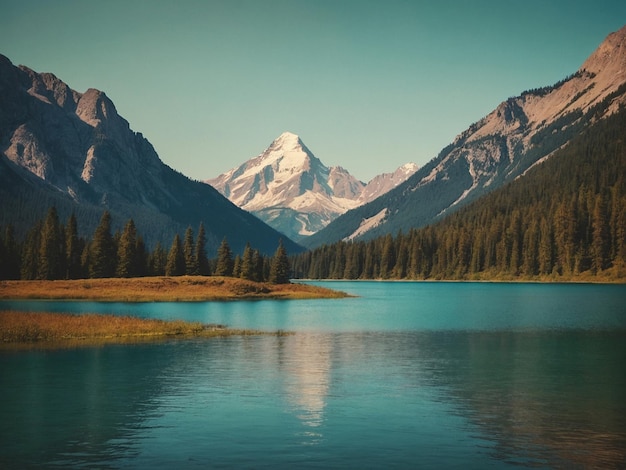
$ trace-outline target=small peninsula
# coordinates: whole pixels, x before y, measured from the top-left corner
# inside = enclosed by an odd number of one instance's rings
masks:
[[[284,299],[342,298],[349,296],[345,293],[316,286],[297,283],[281,284],[261,283],[230,277],[208,276],[159,276],[157,277],[89,279],[76,280],[0,281],[0,299],[9,300],[39,299],[44,300],[78,300],[124,302],[168,302],[201,301],[254,300],[269,299],[279,300]]]

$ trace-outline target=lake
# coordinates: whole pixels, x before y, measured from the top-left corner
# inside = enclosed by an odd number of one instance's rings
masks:
[[[431,282],[362,282],[314,282],[354,294],[356,298],[288,301],[248,301],[193,303],[0,302],[0,309],[128,314],[165,319],[178,318],[245,328],[291,331],[294,335],[175,340],[152,343],[62,349],[0,350],[0,468],[348,468],[625,468],[626,462],[626,285],[522,284]]]

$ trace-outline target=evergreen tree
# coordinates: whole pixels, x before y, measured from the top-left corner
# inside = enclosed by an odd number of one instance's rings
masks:
[[[197,275],[199,272],[199,267],[198,260],[195,254],[193,234],[193,231],[191,227],[188,227],[185,233],[183,249],[185,261],[186,269],[185,271],[187,275]]]
[[[253,256],[253,251],[251,248],[249,243],[246,243],[243,254],[241,262],[240,277],[247,280],[255,280],[255,268]]]
[[[77,221],[73,212],[69,217],[65,231],[65,243],[66,265],[66,279],[77,279],[81,277],[81,265],[82,243],[78,236]]]
[[[155,248],[150,255],[149,260],[149,271],[150,275],[157,276],[161,276],[165,274],[165,269],[167,262],[167,257],[165,251],[162,246],[160,242],[157,242]]]
[[[389,278],[396,261],[395,258],[394,243],[391,234],[387,234],[384,239],[384,243],[381,256],[380,269],[380,277],[383,279]]]
[[[235,257],[233,265],[233,271],[232,276],[237,278],[241,277],[241,258],[239,254],[238,253]]]
[[[222,242],[218,250],[217,255],[217,263],[215,271],[215,276],[232,276],[233,273],[234,263],[231,250],[227,241],[226,236]]]
[[[290,282],[290,265],[286,249],[284,247],[281,238],[277,249],[272,260],[269,277],[269,282],[276,284],[286,284]]]
[[[198,236],[196,242],[196,246],[195,251],[196,261],[198,268],[198,272],[200,275],[207,276],[211,274],[211,272],[208,257],[206,251],[206,233],[202,222],[200,224],[198,231]]]
[[[63,278],[64,268],[64,252],[60,226],[57,212],[55,207],[51,207],[44,223],[42,231],[39,251],[38,274],[37,278],[50,280]]]
[[[118,277],[128,278],[131,277],[136,277],[139,271],[137,255],[137,231],[133,219],[130,219],[125,226],[119,242],[117,253],[117,268],[116,273]]]
[[[267,280],[264,274],[264,258],[258,250],[253,250],[253,280],[258,282],[262,282]]]
[[[181,276],[185,274],[185,260],[182,246],[180,238],[178,234],[176,234],[173,241],[172,245],[167,258],[167,262],[165,268],[165,276]]]
[[[610,242],[610,230],[608,222],[606,200],[600,193],[595,199],[592,222],[593,232],[592,244],[593,262],[593,269],[597,272],[606,269],[609,264]]]
[[[114,240],[111,234],[111,216],[108,211],[104,211],[99,224],[95,231],[89,252],[89,275],[93,278],[106,278],[114,276],[116,268],[116,249]]]

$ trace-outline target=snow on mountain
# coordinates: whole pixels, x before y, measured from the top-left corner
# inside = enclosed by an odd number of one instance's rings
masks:
[[[375,198],[402,182],[416,170],[416,164],[406,164],[395,172],[376,177],[367,185],[358,180],[345,169],[339,166],[327,167],[311,152],[297,135],[290,132],[284,132],[260,155],[217,177],[206,181],[241,208],[251,212],[273,227],[295,240],[308,236],[320,230],[341,214]]]

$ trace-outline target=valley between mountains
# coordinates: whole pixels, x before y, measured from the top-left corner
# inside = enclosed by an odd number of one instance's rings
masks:
[[[53,74],[37,72],[0,55],[0,228],[0,260],[23,245],[28,234],[53,206],[62,221],[75,214],[83,238],[94,233],[104,210],[111,214],[111,230],[119,232],[131,218],[149,251],[158,245],[169,246],[175,236],[203,224],[206,229],[206,249],[211,257],[226,239],[237,257],[250,245],[266,256],[274,252],[281,241],[292,256],[292,274],[302,277],[375,278],[466,278],[470,273],[491,276],[559,276],[610,271],[621,279],[626,258],[626,188],[623,115],[626,104],[626,27],[610,34],[576,71],[559,82],[505,99],[497,108],[468,127],[422,168],[411,162],[362,183],[341,166],[328,167],[292,132],[281,133],[263,152],[204,182],[185,176],[163,163],[148,140],[123,118],[103,91],[92,89],[79,93]],[[347,267],[348,252],[358,246],[375,254],[354,255],[358,267]],[[397,261],[416,258],[411,270]],[[550,171],[557,186],[551,187],[545,172]],[[493,233],[481,233],[489,226]]]

